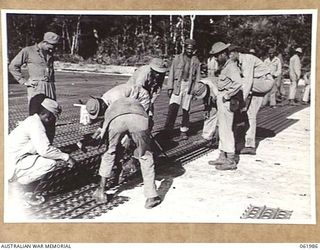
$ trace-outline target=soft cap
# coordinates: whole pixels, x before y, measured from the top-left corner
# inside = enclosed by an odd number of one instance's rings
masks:
[[[62,112],[62,108],[61,107],[56,101],[49,98],[45,98],[41,104],[44,108],[50,112],[56,117],[58,117],[61,112]]]

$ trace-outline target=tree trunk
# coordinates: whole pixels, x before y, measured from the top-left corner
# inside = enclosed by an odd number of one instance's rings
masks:
[[[190,35],[190,39],[193,39],[194,26],[194,22],[196,15],[190,15],[191,22]]]
[[[152,15],[149,15],[149,32],[151,35],[152,32],[152,27],[153,29],[152,25],[153,27],[152,20]]]

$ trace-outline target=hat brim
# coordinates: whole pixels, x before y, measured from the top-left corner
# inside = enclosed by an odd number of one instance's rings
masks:
[[[100,110],[100,104],[97,98],[92,96],[90,96],[91,98],[98,102],[98,105],[96,114],[92,115],[94,114],[90,114],[88,111],[88,115],[91,120],[94,120],[98,118]]]
[[[219,53],[227,49],[227,47],[228,49],[231,44],[229,43],[227,44],[226,44],[223,46],[218,50],[216,51],[212,50],[208,53],[214,55]]]
[[[164,73],[168,70],[165,68],[161,68],[153,65],[149,66],[152,67],[150,68],[159,73]]]

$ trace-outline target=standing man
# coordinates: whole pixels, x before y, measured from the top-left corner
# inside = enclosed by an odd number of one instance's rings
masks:
[[[266,105],[269,101],[270,107],[274,108],[276,105],[276,98],[277,90],[280,89],[281,81],[281,79],[282,67],[280,59],[276,56],[276,51],[274,48],[270,48],[268,52],[269,57],[264,61],[266,65],[270,68],[270,72],[271,74],[274,79],[274,85],[269,93],[265,95],[265,103]]]
[[[172,132],[179,108],[181,105],[183,114],[182,115],[182,123],[180,129],[181,135],[183,140],[189,139],[187,133],[189,129],[189,113],[192,96],[192,93],[195,83],[199,81],[201,76],[200,67],[200,62],[198,58],[194,55],[196,42],[192,39],[186,39],[184,45],[185,47],[185,51],[175,57],[172,63],[167,83],[168,87],[168,96],[170,97],[168,113],[167,118],[165,124],[165,129],[170,133]]]
[[[162,59],[158,58],[153,58],[150,62],[150,64],[139,67],[129,79],[127,84],[131,85],[140,86],[147,90],[149,94],[150,102],[149,116],[152,117],[154,112],[154,103],[156,99],[159,95],[162,88],[165,76],[167,69],[166,63]]]
[[[32,46],[26,47],[21,50],[11,62],[9,66],[9,71],[18,82],[22,85],[27,86],[28,100],[28,104],[32,97],[36,95],[41,93],[54,100],[56,100],[56,93],[54,73],[54,61],[53,54],[55,46],[59,43],[60,36],[52,32],[46,32],[41,42]],[[29,76],[28,80],[23,77],[21,69],[24,64],[27,66]]]
[[[288,99],[289,101],[289,105],[296,105],[295,100],[296,94],[296,90],[298,85],[298,81],[301,77],[301,62],[300,58],[302,54],[302,50],[301,48],[297,48],[294,53],[294,55],[290,58],[289,65],[289,74],[291,83],[290,86],[289,91],[289,95]]]
[[[255,140],[256,132],[256,124],[257,114],[260,108],[263,101],[264,95],[269,92],[273,88],[274,80],[270,72],[270,70],[262,60],[253,55],[240,53],[240,48],[234,46],[229,48],[230,54],[230,59],[238,63],[242,76],[242,84],[243,94],[244,100],[248,102],[247,108],[247,112],[249,124],[249,128],[246,133],[245,140],[245,147],[239,152],[242,154],[249,154],[256,155],[256,144]]]
[[[214,161],[209,162],[210,165],[215,165],[216,170],[234,170],[238,167],[235,159],[235,140],[233,131],[233,127],[234,111],[231,106],[231,102],[232,98],[240,92],[242,87],[240,71],[235,61],[229,59],[229,53],[228,48],[231,44],[225,44],[222,42],[218,42],[213,45],[214,53],[216,57],[221,68],[220,74],[218,78],[218,84],[217,103],[219,127],[219,146],[220,154],[218,159]]]
[[[212,54],[213,52],[212,48],[211,51],[210,50],[209,55],[210,55],[207,61],[207,66],[208,72],[207,77],[210,78],[214,78],[216,73],[218,69],[218,63],[216,57]]]
[[[112,177],[112,169],[115,165],[115,160],[117,156],[117,146],[125,135],[128,135],[134,142],[136,146],[135,157],[139,160],[144,184],[144,193],[146,197],[145,208],[149,209],[154,207],[161,203],[161,200],[156,191],[154,164],[153,155],[150,148],[150,133],[148,127],[148,116],[141,104],[136,100],[132,98],[120,98],[112,103],[107,109],[104,116],[104,123],[101,133],[101,137],[105,142],[107,146],[107,151],[103,154],[99,170],[99,174],[101,177],[100,185],[93,195],[95,199],[101,202],[107,202],[106,194],[104,193],[105,189],[106,180]]]
[[[59,115],[61,111],[61,108],[56,101],[46,98],[42,102],[38,113],[28,117],[23,121],[9,134],[7,143],[8,143],[7,149],[9,162],[8,167],[10,182],[16,181],[21,184],[28,184],[42,178],[46,174],[54,170],[57,160],[62,160],[66,162],[70,168],[75,164],[74,160],[69,154],[61,152],[58,148],[52,146],[46,134],[46,126],[52,124],[52,120],[55,120]]]

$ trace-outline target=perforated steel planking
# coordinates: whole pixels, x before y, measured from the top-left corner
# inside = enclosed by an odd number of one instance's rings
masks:
[[[291,216],[293,212],[293,210],[285,210],[278,208],[272,208],[265,206],[258,206],[250,205],[245,211],[243,215],[239,218],[244,219],[290,219]]]

